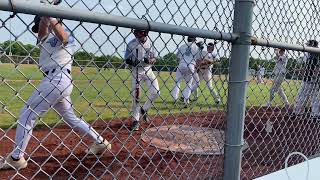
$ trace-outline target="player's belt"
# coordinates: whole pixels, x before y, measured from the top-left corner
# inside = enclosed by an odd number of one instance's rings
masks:
[[[55,67],[54,69],[47,71],[44,72],[45,75],[49,75],[49,73],[54,73],[56,71]],[[67,73],[70,74],[71,74],[71,71],[68,69],[66,69]]]

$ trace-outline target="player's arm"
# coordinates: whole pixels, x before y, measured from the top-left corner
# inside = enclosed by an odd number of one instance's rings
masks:
[[[62,44],[66,45],[68,42],[68,34],[65,30],[62,24],[55,18],[49,17],[49,19],[50,25],[56,36],[62,43]]]
[[[44,39],[48,36],[49,32],[48,28],[50,24],[50,23],[47,18],[41,18],[39,25],[38,38],[38,42],[42,41]]]
[[[181,52],[179,48],[176,54],[177,60],[176,58],[178,65],[180,63],[181,57]]]
[[[203,61],[205,64],[213,64],[214,62],[212,59],[204,58]]]
[[[126,64],[133,66],[134,65],[132,55],[132,51],[129,44],[131,43],[129,43],[126,48],[125,54],[124,57]]]
[[[144,59],[145,63],[150,64],[154,64],[156,61],[156,52],[154,47],[152,47],[150,51],[150,53],[148,57]]]

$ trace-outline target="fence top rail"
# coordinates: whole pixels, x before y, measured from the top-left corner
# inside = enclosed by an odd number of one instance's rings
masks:
[[[269,47],[278,48],[282,48],[290,50],[301,51],[313,53],[317,53],[320,54],[320,48],[309,47],[305,45],[299,45],[286,43],[278,42],[270,40],[263,39],[255,37],[252,37],[251,42],[252,45],[256,45]]]
[[[38,3],[33,1],[30,3],[31,0],[26,0],[12,1],[13,5],[12,6],[10,0],[2,0],[0,3],[0,10],[9,11],[13,11],[17,13],[21,13],[37,15],[44,16],[49,16],[72,20],[109,25],[128,28],[148,29],[151,31],[167,33],[181,35],[189,36],[193,36],[212,39],[223,40],[231,42],[238,38],[238,34],[220,32],[216,31],[204,30],[193,28],[156,22],[148,21],[144,19],[138,19],[96,12],[81,9],[63,7],[61,6],[55,6],[48,4]]]

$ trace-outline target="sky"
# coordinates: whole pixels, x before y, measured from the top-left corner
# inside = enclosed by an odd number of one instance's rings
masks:
[[[60,6],[105,13],[135,18],[141,18],[144,14],[149,20],[163,23],[172,24],[209,30],[216,30],[226,32],[232,31],[233,9],[234,1],[228,0],[200,0],[196,1],[178,0],[64,0]],[[273,40],[284,41],[301,44],[307,39],[318,37],[318,30],[319,19],[314,16],[312,12],[318,12],[319,2],[315,0],[303,0],[299,1],[287,0],[257,0],[254,8],[253,23],[253,34],[256,36]],[[102,25],[99,29],[97,24],[87,23],[81,23],[64,19],[64,23],[72,30],[77,41],[79,50],[83,50],[94,53],[98,55],[105,54],[115,54],[122,57],[126,42],[129,42],[133,37],[130,29],[124,28],[116,28],[112,26]],[[36,38],[34,34],[27,30],[27,28],[31,29],[33,16],[31,15],[18,14],[16,17],[6,22],[5,25],[0,27],[0,42],[11,39],[15,39],[26,43],[35,44]],[[162,56],[170,52],[175,52],[178,46],[182,44],[184,38],[178,35],[162,34],[151,32],[150,37],[159,53]],[[274,50],[267,48],[263,50],[259,47],[251,47],[251,56],[266,59],[272,58],[274,54]],[[219,41],[217,47],[219,56],[229,56],[230,52],[230,46],[227,42]],[[10,14],[0,10],[0,20],[5,21]],[[27,0],[27,2],[36,2],[39,0]],[[296,56],[300,53],[291,53],[291,56]],[[207,40],[208,43],[214,40]],[[12,32],[11,37],[9,31]]]

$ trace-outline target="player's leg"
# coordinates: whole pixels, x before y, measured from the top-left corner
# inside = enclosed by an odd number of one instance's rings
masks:
[[[278,82],[279,77],[277,76],[275,76],[274,80],[273,80],[271,88],[269,92],[270,93],[269,96],[269,102],[268,100],[267,106],[271,106],[271,104],[275,96],[275,94],[278,90],[280,86],[279,81]]]
[[[194,97],[196,101],[198,98],[198,89],[200,85],[200,75],[199,77],[200,72],[195,71],[193,75],[193,79],[192,84],[191,93],[193,93],[195,97]]]
[[[284,80],[284,76],[283,74],[279,74],[275,76],[272,86],[270,90],[270,98],[268,104],[267,102],[267,106],[271,106],[271,104],[275,96],[276,91],[277,92],[285,103],[286,105],[290,105],[289,104],[288,100],[282,88],[281,89],[281,85]]]
[[[194,100],[196,101],[198,99],[199,95],[199,88],[197,87],[196,86],[198,85],[196,83],[197,79],[194,79],[192,83],[192,87],[196,87],[196,88],[194,91],[193,89],[193,94],[192,92]],[[201,80],[201,76],[199,72],[197,73],[199,78],[198,77],[199,84]]]
[[[180,71],[179,66],[176,71],[176,74],[175,85],[172,91],[171,92],[171,96],[173,97],[174,101],[177,101],[179,96],[180,88],[181,81],[183,78],[181,73],[181,69]]]
[[[281,86],[278,90],[278,93],[285,105],[286,106],[288,107],[290,104],[286,95],[282,87]]]
[[[290,105],[287,97],[282,87],[281,86],[281,85],[285,79],[285,74],[281,74],[279,77],[278,81],[277,83],[279,84],[278,93],[282,100],[285,104],[286,107],[290,107],[288,106]]]
[[[61,96],[61,91],[57,87],[57,82],[54,78],[50,83],[48,78],[45,78],[41,83],[38,88],[38,89],[34,91],[21,111],[18,122],[16,132],[15,142],[15,146],[13,152],[9,158],[7,159],[7,163],[0,164],[0,169],[9,169],[13,167],[18,169],[20,168],[24,168],[27,166],[27,162],[24,159],[24,154],[29,141],[32,135],[32,132],[36,119],[49,109],[51,105],[55,104]]]
[[[206,86],[209,88],[210,92],[214,99],[217,104],[220,104],[221,100],[219,95],[218,94],[215,90],[213,86],[212,80],[213,82],[212,74],[212,70],[213,69],[209,68],[207,69],[203,72],[203,76],[206,83]]]
[[[182,95],[184,99],[184,103],[188,104],[189,103],[189,99],[192,91],[192,83],[194,76],[194,69],[192,70],[191,71],[188,67],[187,69],[186,67],[185,72],[183,72],[184,79],[186,83],[186,87],[183,89],[182,94]]]
[[[86,152],[89,154],[99,154],[103,153],[106,149],[111,149],[111,144],[106,140],[94,129],[86,122],[82,119],[77,118],[73,110],[72,106],[72,102],[70,96],[66,96],[68,97],[63,98],[60,102],[55,105],[54,108],[64,120],[68,124],[70,125],[72,129],[78,130],[83,134],[88,135],[96,142]]]
[[[301,85],[301,86],[298,92],[298,95],[295,100],[295,104],[293,112],[296,114],[300,114],[304,113],[305,107],[306,104],[309,99],[311,90],[312,89],[312,85],[310,83],[306,82],[302,82]]]
[[[312,108],[311,115],[313,117],[318,118],[320,114],[319,112],[320,108],[320,92],[319,94],[320,89],[319,87],[320,85],[317,83],[312,84],[314,85],[313,91],[311,97],[311,110]]]
[[[257,76],[257,82],[258,84],[262,82],[261,76],[260,72]]]
[[[147,112],[150,108],[153,103],[154,103],[155,99],[159,97],[160,95],[160,90],[159,86],[158,81],[155,75],[152,71],[151,69],[146,72],[145,82],[146,80],[147,87],[150,93],[148,97],[147,96],[147,100],[143,106],[141,110],[141,113],[144,120],[147,121]]]
[[[132,130],[138,130],[139,128],[139,122],[138,124],[140,117],[140,104],[139,100],[141,85],[140,80],[141,82],[141,75],[139,74],[137,78],[137,70],[135,67],[132,71],[132,107],[132,115],[133,121]]]

